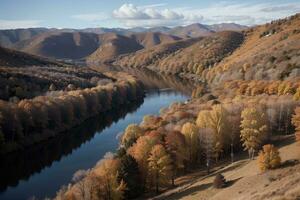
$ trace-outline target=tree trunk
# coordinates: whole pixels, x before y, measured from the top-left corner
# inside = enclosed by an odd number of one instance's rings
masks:
[[[157,170],[156,175],[156,194],[160,193],[159,192],[159,179],[158,181],[159,175]]]

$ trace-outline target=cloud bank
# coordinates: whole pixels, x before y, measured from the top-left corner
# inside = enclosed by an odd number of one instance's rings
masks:
[[[31,28],[40,27],[41,20],[1,20],[0,18],[0,29],[8,29],[25,28]]]
[[[198,22],[199,23],[211,24],[220,23],[236,23],[246,25],[254,25],[268,22],[275,19],[281,18],[300,12],[300,2],[291,4],[292,3],[279,4],[275,6],[271,3],[260,3],[256,4],[246,3],[233,3],[221,2],[205,8],[198,8],[190,7],[180,8],[166,9],[164,4],[157,6],[136,6],[132,4],[123,4],[120,8],[113,10],[112,17],[117,20],[125,27],[136,27],[141,26],[145,27],[164,26],[170,26],[185,25]]]

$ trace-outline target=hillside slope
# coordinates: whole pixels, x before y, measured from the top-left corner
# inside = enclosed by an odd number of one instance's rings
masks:
[[[89,33],[84,33],[76,32],[78,33],[64,32],[45,32],[47,33],[40,34],[28,40],[23,41],[16,44],[14,48],[31,54],[38,55],[45,57],[61,59],[80,59],[85,57],[95,51],[98,47],[99,40],[97,34]]]
[[[14,29],[4,30],[0,30],[0,46],[5,47],[12,47],[15,43],[32,38],[32,37],[41,33],[48,32],[49,30],[50,29],[42,28],[30,28],[28,29]]]
[[[17,67],[21,67],[37,65],[41,66],[43,65],[47,65],[54,64],[58,65],[58,63],[43,59],[43,58],[37,56],[31,55],[21,52],[10,49],[0,47],[0,66]]]
[[[126,67],[147,67],[157,71],[176,74],[178,73],[198,75],[199,78],[208,82],[217,84],[224,81],[237,79],[246,80],[280,80],[291,79],[300,74],[300,13],[293,16],[266,24],[247,29],[241,32],[226,31],[214,33],[201,39],[188,47],[181,47],[176,49],[176,51],[167,51],[158,57],[152,52],[160,52],[164,47],[159,45],[151,49],[140,51],[135,54],[131,54],[126,57],[120,57],[114,64]],[[214,29],[221,29],[217,25]]]
[[[242,45],[236,51],[221,62],[215,67],[202,74],[204,78],[216,83],[227,80],[240,79],[250,80],[253,79],[280,80],[292,78],[300,74],[300,14],[297,14],[288,18],[271,22],[267,24],[248,29],[244,33],[246,39]]]
[[[117,56],[122,54],[134,52],[143,48],[144,47],[135,40],[131,38],[113,33],[107,33],[105,34],[99,35],[99,39],[100,43],[97,49],[93,52],[87,57],[87,62],[92,63],[103,62],[101,63],[109,62],[109,61]]]
[[[154,199],[185,200],[222,200],[225,196],[226,199],[239,200],[249,200],[278,199],[298,199],[300,196],[300,189],[299,185],[300,177],[299,171],[300,167],[299,161],[300,157],[298,152],[300,148],[298,143],[289,143],[289,142],[279,149],[282,160],[284,164],[281,168],[263,173],[260,172],[257,165],[257,160],[250,161],[246,159],[237,161],[230,165],[217,171],[213,174],[205,177],[202,177],[190,184],[184,185],[180,187],[162,194]],[[216,189],[211,186],[216,173],[222,173],[226,179],[230,183],[227,187],[220,189]]]
[[[229,31],[225,32],[216,33],[210,36],[191,40],[184,40],[189,45],[178,45],[184,42],[179,42],[171,43],[167,45],[161,45],[157,46],[152,49],[147,49],[117,60],[116,64],[122,66],[127,66],[140,68],[143,67],[150,67],[155,70],[163,72],[175,74],[183,72],[188,73],[201,74],[204,69],[211,67],[216,63],[221,61],[225,57],[238,47],[242,43],[243,39],[243,34],[236,32]],[[171,50],[172,46],[177,47]]]
[[[197,41],[199,41],[203,39],[204,38],[194,38],[190,39],[186,39],[174,42],[162,44],[146,49],[127,55],[121,56],[115,60],[114,64],[117,65],[124,67],[129,67],[140,68],[150,66],[167,56],[181,49],[189,46],[193,44]]]
[[[170,30],[169,33],[180,37],[198,37],[211,35],[211,34],[215,32],[206,26],[198,23],[197,23],[186,26],[182,26],[176,27]]]
[[[145,48],[149,48],[157,45],[160,44],[171,42],[173,42],[181,39],[181,38],[176,36],[165,34],[164,34],[157,32],[145,32],[141,33],[131,34],[130,37],[137,41],[140,44]]]

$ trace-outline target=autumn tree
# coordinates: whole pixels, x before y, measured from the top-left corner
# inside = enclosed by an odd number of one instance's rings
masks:
[[[127,149],[135,143],[138,138],[143,135],[143,130],[136,124],[132,124],[128,125],[123,135],[122,136],[121,140],[121,144]]]
[[[209,128],[201,128],[199,129],[200,137],[201,146],[203,146],[204,153],[206,160],[207,173],[209,174],[210,172],[211,165],[211,161],[214,156],[214,154],[215,148],[214,150],[215,139],[213,135],[213,130]]]
[[[255,108],[246,108],[242,111],[241,118],[242,116],[241,127],[241,134],[240,136],[245,150],[248,150],[249,156],[249,158],[254,158],[255,151],[257,151],[260,147],[265,139],[266,137],[267,131],[267,127],[266,123],[265,114],[261,112]]]
[[[99,195],[100,199],[102,199],[120,200],[124,198],[124,192],[126,189],[126,185],[124,181],[123,180],[119,181],[118,179],[119,175],[118,169],[119,171],[120,161],[117,159],[109,158],[105,158],[107,159],[102,160],[97,168],[93,171],[94,175],[92,176],[96,176],[98,181],[99,181],[98,186],[98,190],[97,194]]]
[[[295,113],[292,118],[292,123],[295,127],[296,133],[295,131],[296,140],[299,141],[300,141],[300,107],[298,107],[295,109]]]
[[[197,118],[196,123],[198,127],[203,128],[209,128],[213,130],[214,139],[215,143],[214,145],[216,161],[219,157],[222,152],[223,152],[226,135],[229,131],[228,122],[227,116],[229,115],[226,109],[221,105],[214,105],[211,111],[200,111]]]
[[[138,163],[141,175],[142,185],[144,189],[146,186],[146,182],[148,175],[148,158],[150,154],[152,147],[158,143],[157,138],[154,138],[148,135],[144,136],[139,137],[134,145],[128,149],[128,153],[135,158],[135,159]]]
[[[261,171],[263,172],[269,169],[273,169],[281,165],[281,160],[278,149],[272,145],[270,144],[266,144],[268,145],[264,145],[262,150],[260,152],[258,158],[258,164]]]
[[[186,145],[188,149],[188,152],[189,162],[192,163],[196,161],[197,161],[199,149],[200,148],[199,143],[199,138],[198,140],[199,135],[199,131],[198,127],[194,124],[190,122],[186,122],[182,127],[181,131],[182,133],[185,137]]]
[[[169,155],[165,149],[163,145],[158,144],[153,147],[151,151],[150,156],[148,159],[149,163],[149,171],[152,176],[150,176],[154,179],[156,193],[160,192],[159,191],[159,187],[164,184],[166,184],[171,177],[172,169],[172,161]]]
[[[186,155],[187,154],[186,147],[185,138],[183,134],[178,131],[172,131],[168,133],[165,138],[165,142],[167,151],[169,153],[172,160],[173,169],[172,172],[172,184],[174,187],[174,180],[177,172],[185,167]]]

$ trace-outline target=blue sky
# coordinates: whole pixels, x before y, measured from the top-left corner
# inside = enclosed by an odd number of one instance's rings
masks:
[[[247,25],[261,24],[271,20],[281,18],[300,12],[300,0],[274,0],[270,1],[252,0],[238,0],[230,1],[208,0],[139,0],[124,1],[120,0],[22,0],[0,0],[0,29],[39,27],[72,28],[101,27],[135,27],[142,26],[146,27],[163,26],[172,26],[185,25],[198,22],[206,24],[210,24],[226,22],[232,22]]]

